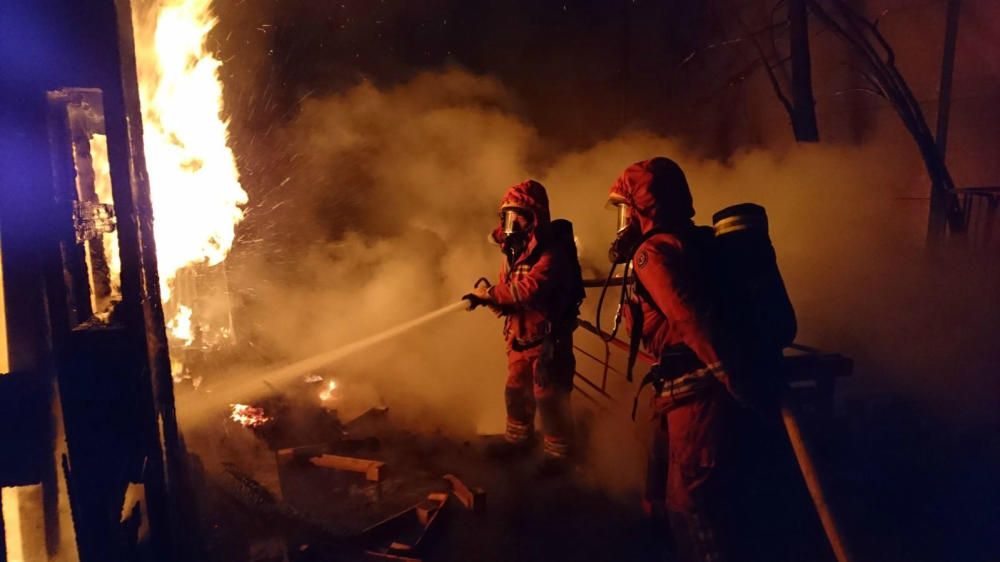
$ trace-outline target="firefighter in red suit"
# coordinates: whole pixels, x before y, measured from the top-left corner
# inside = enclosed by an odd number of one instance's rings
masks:
[[[572,433],[572,423],[569,405],[575,364],[572,348],[572,332],[576,325],[576,305],[571,291],[575,256],[569,256],[567,246],[556,241],[551,224],[546,189],[538,182],[530,179],[510,187],[500,202],[501,225],[491,235],[504,252],[499,282],[490,287],[480,287],[467,297],[475,304],[485,304],[505,319],[504,328],[508,359],[508,373],[505,392],[507,419],[504,441],[489,449],[494,456],[508,456],[530,450],[534,444],[534,420],[537,407],[543,434],[544,468],[561,470],[566,467]]]
[[[743,421],[750,417],[729,377],[734,358],[726,353],[725,337],[713,323],[711,283],[707,250],[713,235],[712,228],[694,226],[692,198],[683,172],[677,164],[667,158],[656,158],[630,165],[612,186],[609,202],[619,209],[619,234],[611,250],[612,260],[623,264],[631,259],[636,281],[633,296],[624,319],[632,332],[640,331],[643,346],[660,361],[651,371],[656,393],[653,404],[659,428],[666,432],[668,449],[665,502],[674,544],[683,561],[757,560],[734,530],[739,528],[745,515],[740,476],[743,466],[737,443],[743,436]]]

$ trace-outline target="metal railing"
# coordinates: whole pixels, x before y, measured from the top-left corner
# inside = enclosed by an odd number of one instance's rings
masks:
[[[836,379],[850,375],[853,369],[853,360],[838,353],[825,352],[815,348],[799,344],[793,344],[785,350],[784,372],[794,400],[803,410],[822,415],[832,415],[834,390]],[[602,358],[574,342],[574,348],[578,361],[574,379],[574,389],[584,398],[599,408],[604,409],[622,403],[609,390],[609,375],[619,376],[624,381],[625,373],[611,364],[612,350],[628,354],[629,343],[600,330],[587,320],[579,319],[578,327],[604,342],[604,357]],[[590,377],[581,372],[579,359],[585,359],[589,364],[598,366],[601,370],[599,377]],[[645,365],[652,365],[657,361],[650,353],[640,350],[637,356]],[[641,380],[641,370],[637,374]]]
[[[624,379],[626,375],[623,371],[610,364],[612,347],[628,354],[629,347],[627,343],[604,332],[599,330],[588,321],[580,319],[577,323],[579,327],[602,340],[604,344],[605,358],[600,358],[574,342],[574,351],[578,358],[586,358],[601,368],[601,374],[599,382],[581,373],[579,367],[575,370],[574,388],[579,394],[589,401],[602,408],[606,408],[611,403],[619,402],[608,390],[608,380],[609,374],[613,374]],[[655,361],[653,356],[640,350],[637,357],[651,366]]]

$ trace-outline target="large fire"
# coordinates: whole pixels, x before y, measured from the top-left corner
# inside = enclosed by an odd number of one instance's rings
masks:
[[[221,64],[206,48],[206,38],[217,22],[211,11],[211,0],[136,0],[133,11],[138,77],[144,129],[144,142],[154,215],[154,224],[161,288],[172,345],[190,346],[197,335],[210,332],[210,327],[192,325],[199,318],[196,304],[175,290],[176,277],[184,268],[215,266],[224,261],[234,241],[236,225],[243,219],[247,195],[241,185],[234,155],[228,144],[228,122],[222,118],[223,92],[218,72]]]

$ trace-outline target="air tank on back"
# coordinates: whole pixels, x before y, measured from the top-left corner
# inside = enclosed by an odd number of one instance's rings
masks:
[[[762,347],[752,346],[758,349],[778,352],[793,342],[797,328],[795,314],[777,265],[775,252],[768,234],[768,221],[765,209],[757,204],[745,203],[724,208],[712,216],[717,251],[716,270],[726,304],[724,308],[731,317],[727,322]]]

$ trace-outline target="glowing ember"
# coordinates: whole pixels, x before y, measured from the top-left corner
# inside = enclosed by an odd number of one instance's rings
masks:
[[[233,243],[235,226],[244,218],[242,207],[247,203],[247,195],[240,183],[234,155],[228,146],[228,123],[222,119],[222,87],[218,74],[221,63],[205,48],[206,37],[218,21],[211,13],[211,0],[139,0],[133,12],[138,76],[143,120],[145,149],[154,214],[154,222],[162,297],[165,303],[171,299],[174,280],[179,270],[192,265],[215,265],[224,261]],[[187,315],[184,320],[169,319],[178,327],[191,322],[191,303],[173,303],[181,306],[165,307],[178,315]],[[191,330],[177,332],[171,328],[172,335],[190,344]]]
[[[324,385],[324,389],[319,393],[319,397],[321,401],[326,401],[332,398],[337,387],[336,381],[331,379]]]
[[[260,408],[244,404],[230,404],[232,411],[229,418],[245,427],[255,428],[263,425],[273,420],[266,416],[264,410]]]
[[[94,188],[96,196],[101,203],[113,203],[109,160],[108,155],[106,135],[94,133],[89,140],[94,176]],[[116,298],[120,298],[120,276],[121,264],[117,237],[115,233],[103,233],[103,246],[105,261],[109,269],[109,279],[111,292]]]

